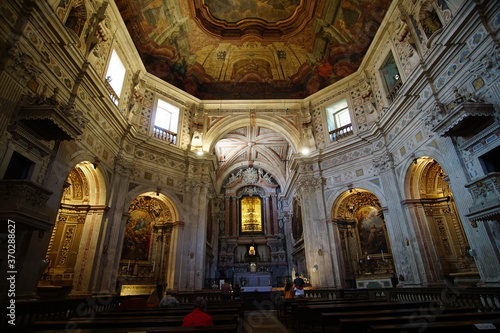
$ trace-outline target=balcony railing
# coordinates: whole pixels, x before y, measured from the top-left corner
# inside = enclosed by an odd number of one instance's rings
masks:
[[[466,185],[473,198],[473,203],[469,209],[469,214],[465,214],[470,220],[473,226],[477,226],[477,221],[494,220],[500,220],[500,190],[499,186],[500,182],[500,172],[493,172],[480,179],[479,179],[472,183]]]
[[[110,98],[113,102],[114,104],[118,106],[119,101],[119,97],[118,96],[112,87],[109,83],[108,81],[104,81],[105,86],[108,92],[108,94]]]
[[[339,139],[353,134],[353,130],[352,123],[335,129],[329,132],[330,142],[333,142]]]
[[[50,223],[50,217],[47,211],[46,204],[52,194],[51,191],[32,181],[24,179],[13,179],[11,180],[0,180],[0,218],[12,219],[42,230],[47,229],[52,226]]]
[[[153,132],[153,136],[160,139],[168,142],[172,144],[176,144],[177,136],[177,134],[157,126],[154,126]]]
[[[402,80],[400,79],[396,81],[391,90],[387,96],[387,99],[393,102],[397,95],[399,91],[403,84]]]

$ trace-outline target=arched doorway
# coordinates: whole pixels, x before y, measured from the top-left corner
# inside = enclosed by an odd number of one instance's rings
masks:
[[[84,277],[84,267],[92,267],[92,261],[95,256],[90,252],[95,246],[96,238],[94,234],[100,229],[94,226],[101,223],[105,209],[105,185],[102,176],[93,163],[84,161],[74,167],[66,180],[59,211],[54,226],[44,262],[45,267],[39,282],[39,288],[48,287],[54,290],[58,290],[62,293],[66,293],[72,290],[87,291],[88,274]],[[86,258],[85,263],[82,263],[82,258]]]
[[[384,216],[380,202],[374,194],[363,189],[352,188],[338,197],[332,208],[332,221],[336,227],[340,241],[340,247],[344,264],[344,277],[347,286],[360,288],[375,287],[392,287],[395,271]]]
[[[427,275],[428,283],[442,283],[444,279],[450,282],[457,282],[466,276],[466,280],[475,275],[479,278],[474,260],[469,254],[470,248],[459,216],[456,208],[454,199],[450,189],[447,176],[439,163],[429,157],[421,157],[414,160],[408,169],[406,189],[409,200],[407,200],[416,230],[416,236],[424,264],[428,266],[425,270]]]
[[[118,273],[118,282],[120,286],[127,285],[156,285],[165,288],[173,283],[173,264],[176,260],[172,260],[173,244],[172,235],[174,224],[178,219],[177,210],[172,202],[163,194],[150,192],[138,196],[133,200],[128,209]]]

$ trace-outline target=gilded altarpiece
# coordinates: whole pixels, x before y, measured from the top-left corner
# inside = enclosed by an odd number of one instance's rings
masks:
[[[421,221],[416,227],[420,229],[420,241],[425,249],[430,263],[435,267],[439,267],[440,271],[436,273],[458,283],[463,279],[479,278],[473,257],[469,253],[470,247],[455,205],[454,199],[449,187],[448,178],[439,164],[434,160],[427,158],[420,158],[418,163],[415,167],[414,178],[416,185],[415,198],[406,201],[420,216],[416,220]],[[435,251],[428,251],[431,247]]]
[[[61,206],[51,237],[44,263],[45,266],[39,284],[41,286],[56,286],[71,287],[73,284],[73,280],[75,272],[75,265],[82,236],[84,226],[88,213],[92,208],[89,204],[89,186],[85,174],[81,169],[77,167],[71,172],[66,181]]]
[[[264,170],[251,167],[238,170],[227,177],[223,187],[225,198],[223,220],[220,220],[219,237],[218,266],[219,276],[237,280],[241,285],[254,288],[268,288],[272,285],[275,286],[282,275],[289,275],[285,247],[285,234],[279,212],[279,186],[271,174]],[[252,282],[256,285],[249,286]]]
[[[133,201],[130,206],[128,212],[128,216],[125,228],[124,238],[119,269],[119,281],[123,284],[164,284],[168,266],[170,242],[173,224],[172,212],[169,208],[163,201],[152,196],[140,196]]]
[[[370,287],[371,283],[379,287],[390,287],[395,276],[395,271],[383,213],[379,200],[370,192],[355,189],[343,194],[334,206],[332,222],[336,225],[340,237],[345,269],[345,277],[347,284],[352,287]]]

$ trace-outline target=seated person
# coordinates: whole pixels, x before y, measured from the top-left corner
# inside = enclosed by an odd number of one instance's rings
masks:
[[[194,304],[195,306],[194,310],[189,314],[184,317],[183,321],[182,326],[213,326],[213,322],[211,316],[205,312],[207,305],[205,300],[201,297],[197,297]]]
[[[286,282],[286,284],[284,290],[284,295],[285,299],[293,299],[295,295],[295,292],[293,288],[293,284],[290,282]]]
[[[233,299],[236,300],[240,300],[240,296],[241,288],[238,282],[236,282],[233,289]]]
[[[159,305],[159,307],[174,307],[179,305],[179,301],[173,296],[172,297],[172,292],[171,290],[167,290],[166,295],[160,302]]]

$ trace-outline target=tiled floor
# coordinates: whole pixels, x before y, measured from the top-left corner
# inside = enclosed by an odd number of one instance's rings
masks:
[[[245,311],[244,318],[242,323],[240,333],[290,333],[291,331],[285,327],[281,321],[277,317],[275,310],[254,310],[250,311]]]

